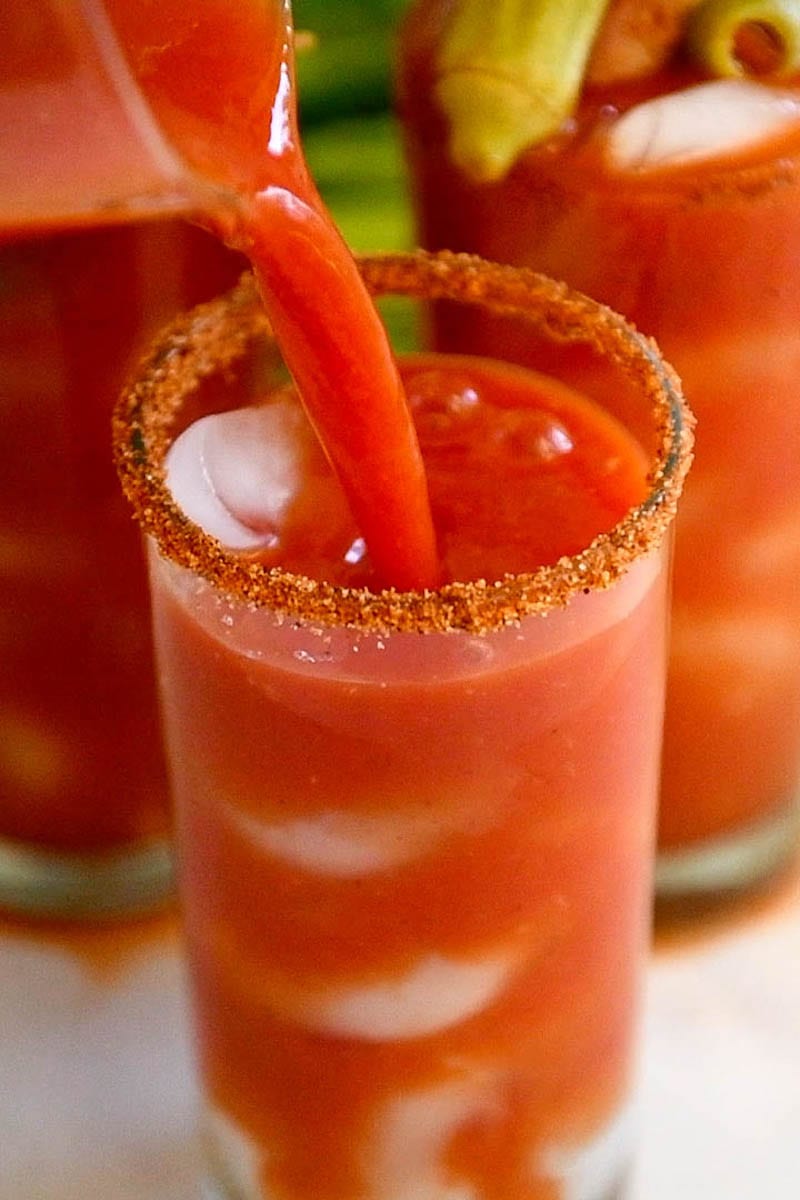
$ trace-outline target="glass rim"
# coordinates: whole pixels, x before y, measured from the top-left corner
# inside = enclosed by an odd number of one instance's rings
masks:
[[[423,593],[343,587],[258,562],[226,547],[190,520],[175,503],[165,483],[164,463],[177,414],[205,379],[232,369],[253,347],[275,341],[252,275],[247,273],[233,290],[178,317],[153,343],[115,407],[113,419],[114,456],[122,486],[142,530],[154,540],[162,556],[202,577],[224,596],[308,624],[380,633],[465,631],[477,634],[520,623],[521,617],[562,608],[577,594],[606,589],[623,577],[633,562],[659,547],[671,524],[692,456],[694,420],[674,371],[662,358],[656,344],[613,310],[537,272],[488,262],[470,254],[415,252],[355,256],[370,295],[460,301],[499,314],[524,318],[554,341],[590,345],[619,367],[640,387],[651,410],[657,447],[650,461],[648,495],[606,532],[597,535],[584,549],[551,565],[492,581],[453,582]]]

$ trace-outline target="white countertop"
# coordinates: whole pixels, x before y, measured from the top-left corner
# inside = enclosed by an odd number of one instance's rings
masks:
[[[196,1200],[196,1159],[193,1133],[195,1101],[184,998],[183,959],[175,920],[170,916],[121,929],[33,933],[22,926],[0,925],[0,1200]],[[794,876],[770,899],[694,928],[691,934],[661,936],[650,967],[643,1066],[644,1122],[633,1200],[788,1200],[800,1194],[800,877]]]

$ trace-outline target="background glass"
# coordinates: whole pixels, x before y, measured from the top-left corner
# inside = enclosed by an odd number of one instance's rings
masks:
[[[678,372],[699,422],[698,455],[678,521],[659,833],[658,891],[664,899],[712,897],[762,881],[793,857],[797,844],[800,761],[800,426],[794,418],[800,349],[800,303],[796,281],[800,250],[800,127],[767,152],[646,171],[609,168],[586,134],[653,91],[697,82],[685,62],[654,80],[587,91],[565,135],[525,151],[502,181],[478,186],[451,163],[446,123],[434,99],[434,63],[452,3],[413,4],[402,30],[399,94],[422,243],[433,249],[445,246],[544,271],[613,306],[654,338]],[[440,307],[434,339],[439,349],[485,349],[525,363],[525,330]]]

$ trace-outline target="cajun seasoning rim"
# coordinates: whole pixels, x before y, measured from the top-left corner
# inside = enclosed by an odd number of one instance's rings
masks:
[[[384,635],[396,632],[487,632],[518,623],[525,616],[562,607],[580,593],[608,588],[623,576],[632,562],[659,547],[672,521],[692,455],[694,419],[683,398],[676,374],[661,358],[656,345],[610,309],[536,272],[487,262],[471,255],[421,252],[358,257],[359,268],[371,294],[462,301],[497,313],[523,317],[554,340],[587,344],[618,365],[639,386],[651,408],[658,446],[649,471],[650,491],[646,499],[577,554],[527,573],[507,576],[498,581],[454,582],[424,593],[346,588],[260,564],[224,547],[182,513],[165,485],[164,464],[177,414],[206,377],[231,370],[257,343],[274,341],[253,277],[246,274],[232,291],[181,316],[162,332],[119,400],[113,416],[114,454],[122,485],[142,530],[154,539],[163,557],[203,577],[225,597],[312,625],[341,627]]]

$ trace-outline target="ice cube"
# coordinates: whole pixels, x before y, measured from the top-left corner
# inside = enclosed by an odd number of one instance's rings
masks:
[[[484,957],[458,960],[434,953],[420,958],[403,973],[392,973],[374,982],[299,985],[286,979],[264,980],[271,1006],[292,1020],[329,1035],[360,1039],[372,1042],[409,1040],[430,1035],[459,1024],[493,1002],[504,986],[517,965],[515,957],[498,948]]]
[[[225,545],[239,550],[274,545],[287,509],[298,493],[303,473],[303,456],[308,436],[302,412],[288,400],[204,417],[192,425],[173,443],[166,460],[166,482],[176,502],[189,518]]]
[[[532,1165],[534,1174],[538,1178],[543,1168],[562,1187],[564,1200],[594,1200],[599,1196],[611,1195],[623,1177],[632,1157],[638,1126],[638,1118],[635,1106],[625,1106],[594,1138],[583,1143],[549,1147],[542,1158],[538,1153]]]
[[[278,823],[265,822],[230,808],[229,816],[253,841],[273,855],[308,871],[339,878],[353,878],[390,869],[425,853],[457,823],[458,813],[452,814],[450,820],[429,811],[393,813],[356,813],[332,811],[311,817]]]
[[[448,1143],[459,1128],[474,1115],[487,1107],[488,1103],[479,1086],[456,1082],[450,1082],[422,1090],[404,1093],[389,1101],[378,1117],[366,1168],[371,1195],[379,1200],[474,1200],[477,1190],[466,1184],[448,1183],[443,1177],[443,1163]]]
[[[649,100],[628,110],[614,124],[609,134],[608,151],[614,164],[623,169],[644,170],[674,166],[703,159],[709,160],[738,151],[748,149],[795,124],[800,128],[800,96],[754,82],[730,79],[708,82]]]

